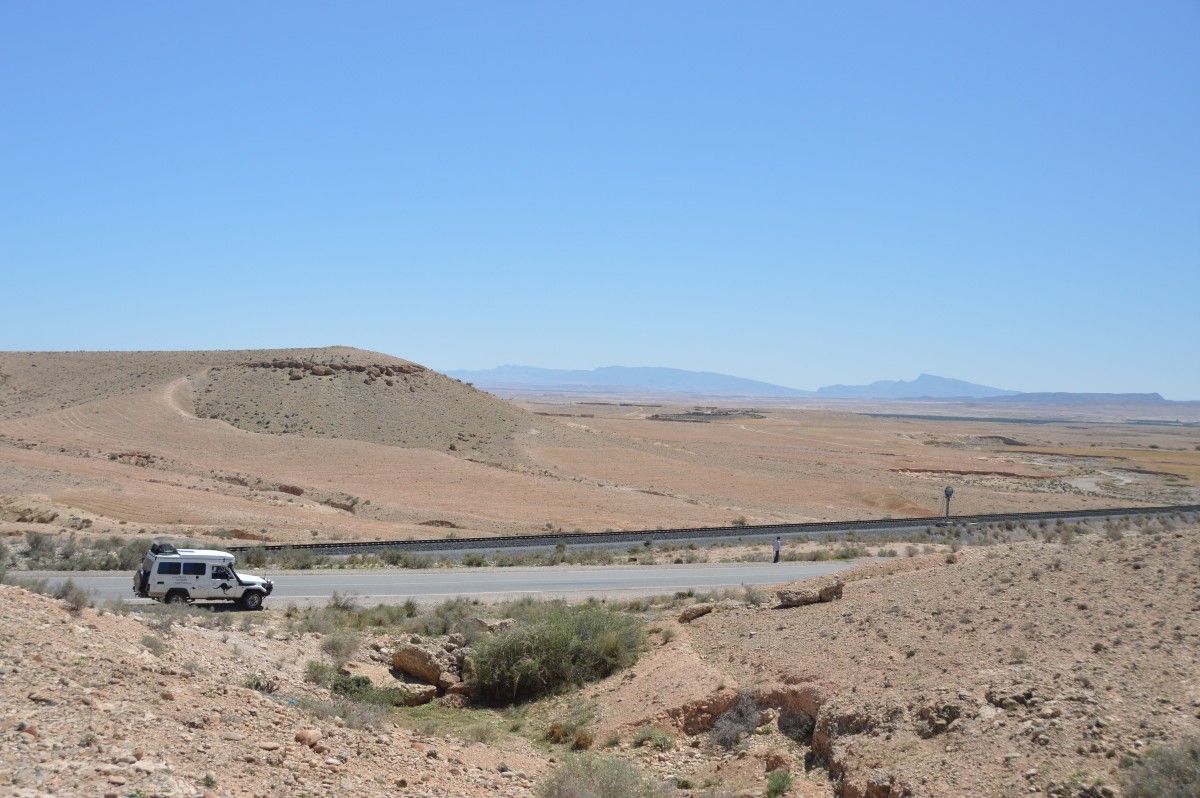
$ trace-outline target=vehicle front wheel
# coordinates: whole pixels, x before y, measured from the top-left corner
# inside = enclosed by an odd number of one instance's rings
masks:
[[[176,590],[168,593],[166,597],[166,603],[170,604],[179,605],[188,604],[188,595],[186,591]]]
[[[263,600],[263,594],[257,591],[249,591],[242,596],[241,601],[241,606],[246,610],[258,610],[262,608]]]

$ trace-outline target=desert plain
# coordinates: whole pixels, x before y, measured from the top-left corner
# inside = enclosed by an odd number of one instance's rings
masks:
[[[643,624],[646,643],[634,665],[566,693],[506,707],[474,703],[468,690],[436,689],[429,703],[374,713],[334,702],[314,667],[411,684],[395,667],[394,652],[411,646],[452,654],[474,642],[456,626],[477,615],[487,625],[521,613],[520,607],[458,604],[408,611],[378,628],[353,627],[352,646],[328,645],[360,610],[350,606],[240,613],[139,605],[89,606],[86,597],[39,595],[36,585],[0,585],[0,795],[515,795],[548,794],[555,771],[577,755],[627,763],[654,789],[681,796],[786,794],[800,796],[1121,795],[1125,775],[1157,747],[1179,744],[1200,734],[1200,542],[1194,513],[1077,525],[999,525],[968,541],[937,533],[919,541],[880,541],[858,552],[838,600],[782,608],[771,590],[605,602]],[[398,357],[341,347],[321,349],[225,352],[0,353],[0,534],[10,583],[30,564],[29,547],[80,548],[89,540],[185,539],[208,545],[590,531],[937,515],[949,484],[959,513],[1197,504],[1200,499],[1200,429],[1193,418],[1150,418],[1104,408],[1019,409],[1002,419],[971,408],[646,397],[522,397],[510,402]]]

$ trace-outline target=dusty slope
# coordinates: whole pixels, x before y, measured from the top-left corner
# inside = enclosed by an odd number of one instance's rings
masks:
[[[382,719],[371,729],[345,728],[334,714],[323,718],[303,710],[297,701],[328,701],[328,693],[303,682],[302,662],[321,658],[315,638],[268,637],[261,627],[212,629],[186,618],[176,626],[87,609],[73,616],[62,602],[0,584],[0,614],[19,623],[6,623],[0,641],[0,796],[90,795],[231,796],[366,795],[526,796],[534,776],[547,768],[547,762],[519,738],[507,739],[503,750],[450,738],[434,738],[405,731]],[[293,738],[303,728],[320,731],[322,750],[310,749]],[[241,687],[258,673],[273,683],[272,694]],[[501,762],[512,770],[507,776],[498,770]]]
[[[810,750],[831,769],[838,796],[1004,796],[1035,792],[1076,796],[1063,785],[1113,784],[1120,763],[1136,759],[1146,747],[1200,735],[1200,530],[1193,525],[1166,530],[1153,526],[1115,541],[1100,534],[1083,535],[1070,545],[1034,543],[963,550],[954,564],[941,557],[905,559],[852,572],[841,601],[791,609],[732,605],[676,629],[665,650],[680,649],[644,677],[595,688],[587,693],[600,704],[602,723],[630,729],[649,723],[702,728],[732,703],[735,688],[749,689],[764,708],[807,713],[815,718],[815,735],[802,747],[774,735],[770,745],[755,737],[752,750],[782,749],[795,772]],[[697,781],[719,775],[711,762],[696,762],[687,775]],[[672,671],[666,661],[689,665],[685,674]],[[815,771],[815,783],[824,783],[829,775]]]
[[[448,450],[496,448],[509,454],[506,440],[515,432],[533,426],[531,417],[510,404],[404,359],[346,347],[315,349],[164,352],[0,353],[0,418],[27,417],[104,400],[120,400],[180,380],[197,389],[193,401],[196,416],[223,420],[250,431],[362,440],[383,444]]]
[[[98,401],[30,418],[0,422],[0,433],[10,445],[0,449],[6,464],[3,492],[45,498],[66,512],[77,512],[144,525],[270,529],[273,539],[295,539],[313,529],[327,536],[343,533],[377,537],[433,534],[419,523],[440,518],[479,531],[524,531],[573,514],[582,505],[599,521],[616,525],[636,515],[680,517],[701,524],[703,513],[677,513],[663,497],[613,489],[600,489],[523,470],[478,463],[449,452],[316,437],[247,432],[217,420],[191,416],[189,383],[177,380],[153,391]],[[299,496],[278,489],[282,486],[303,491]]]

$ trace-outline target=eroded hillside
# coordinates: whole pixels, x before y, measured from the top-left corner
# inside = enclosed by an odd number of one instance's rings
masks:
[[[624,760],[680,798],[758,796],[785,772],[798,798],[939,798],[1036,794],[1073,798],[1121,795],[1121,784],[1153,748],[1171,748],[1200,735],[1200,535],[1192,518],[1084,528],[1049,526],[1030,542],[971,547],[866,564],[847,572],[841,597],[803,607],[777,607],[773,593],[748,590],[609,602],[617,610],[644,619],[649,644],[634,667],[560,696],[500,709],[474,703],[449,680],[442,699],[442,675],[409,676],[456,650],[484,618],[503,618],[496,609],[460,601],[429,608],[418,618],[403,612],[359,617],[345,596],[321,611],[274,607],[263,613],[140,611],[128,605],[97,611],[0,585],[0,611],[12,621],[0,635],[0,788],[15,796],[56,794],[268,795],[527,795],[576,745],[594,756]],[[410,689],[432,703],[391,709],[342,702],[311,678],[317,672],[363,675],[378,687]]]

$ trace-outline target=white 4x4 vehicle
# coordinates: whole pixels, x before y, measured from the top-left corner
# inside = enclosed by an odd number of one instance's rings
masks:
[[[234,556],[228,552],[197,549],[178,549],[168,544],[155,543],[151,546],[140,569],[134,576],[133,590],[136,595],[168,603],[185,603],[196,600],[235,601],[248,611],[261,609],[263,601],[272,591],[274,586],[270,579],[237,573],[233,568]]]

